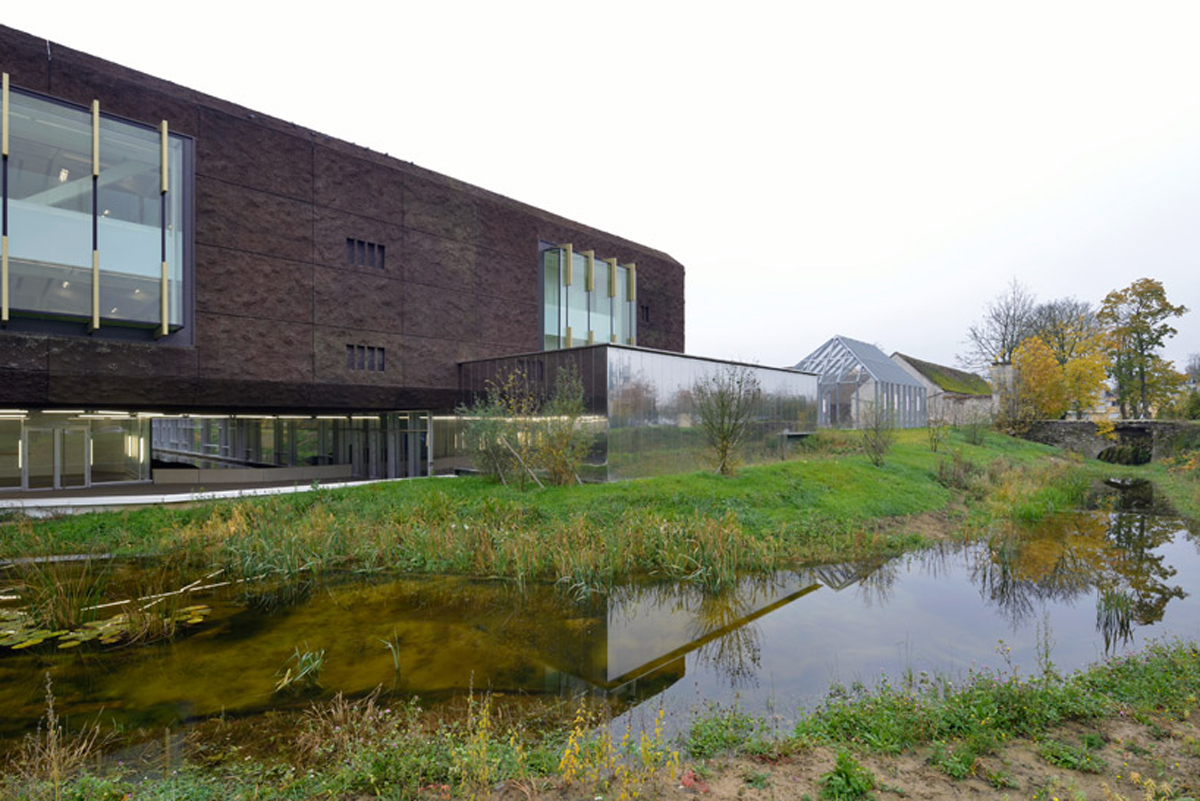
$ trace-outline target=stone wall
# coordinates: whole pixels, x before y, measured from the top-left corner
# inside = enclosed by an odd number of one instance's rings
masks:
[[[1187,432],[1200,430],[1200,424],[1182,421],[1129,420],[1115,422],[1114,427],[1115,440],[1098,435],[1095,423],[1088,421],[1036,421],[1025,435],[1026,439],[1056,446],[1094,458],[1107,448],[1114,445],[1149,446],[1152,460],[1172,455],[1176,440]]]

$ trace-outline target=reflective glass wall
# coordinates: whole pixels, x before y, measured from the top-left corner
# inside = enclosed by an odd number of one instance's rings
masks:
[[[0,490],[73,489],[100,484],[145,481],[150,477],[148,437],[150,424],[147,418],[135,414],[73,410],[50,410],[42,412],[30,412],[22,410],[0,410]]]
[[[184,310],[185,217],[184,200],[190,176],[189,141],[168,132],[165,125],[155,129],[107,116],[96,107],[86,109],[10,88],[4,124],[9,148],[3,156],[3,234],[7,242],[7,267],[2,288],[5,314],[83,321],[95,324],[158,328],[161,335],[182,327]]]
[[[760,390],[751,418],[750,432],[740,453],[746,463],[762,462],[785,457],[796,435],[812,433],[817,425],[817,376],[794,371],[731,363],[636,349],[608,348],[608,476],[610,480],[690,471],[710,467],[708,446],[704,438],[694,394],[695,385],[726,370],[746,368],[757,382]]]
[[[548,350],[606,343],[636,345],[636,264],[620,265],[616,257],[607,257],[592,251],[577,251],[570,245],[543,247],[542,252],[543,346]]]
[[[570,362],[578,369],[583,383],[588,422],[595,435],[584,472],[590,480],[613,480],[692,471],[708,467],[707,457],[709,450],[700,426],[693,391],[698,381],[731,367],[730,363],[642,349],[603,345],[464,363],[460,365],[460,386],[465,404],[486,393],[489,382],[501,381],[509,373],[518,370],[536,396],[548,397],[559,369]],[[747,463],[760,462],[785,456],[794,437],[814,431],[817,425],[817,376],[796,371],[745,365],[757,381],[761,390],[753,414],[751,433],[741,455]],[[470,462],[470,453],[446,454],[447,463],[454,458],[456,467]]]
[[[162,470],[173,466],[209,469],[232,468],[282,468],[348,466],[350,475],[360,478],[391,478],[429,475],[432,456],[428,412],[396,412],[379,414],[310,416],[272,415],[160,417],[153,420],[153,454]]]

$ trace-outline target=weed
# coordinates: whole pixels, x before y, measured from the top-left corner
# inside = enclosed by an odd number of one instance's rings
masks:
[[[944,458],[938,463],[936,475],[937,481],[944,486],[968,492],[974,497],[981,498],[983,494],[984,486],[981,480],[984,470],[959,450],[953,450],[949,451],[950,457],[949,462]]]
[[[821,798],[833,801],[853,801],[857,799],[872,799],[871,791],[876,787],[876,780],[873,774],[859,763],[849,752],[843,749],[838,751],[833,770],[822,775],[819,780],[821,787]]]
[[[34,797],[46,794],[55,800],[62,798],[64,788],[72,777],[94,758],[104,743],[98,725],[93,725],[74,735],[67,733],[57,715],[51,678],[48,671],[45,676],[45,693],[46,713],[35,734],[28,735],[11,763],[7,776],[0,780],[0,790],[16,790]]]
[[[984,771],[984,778],[990,786],[996,789],[1016,789],[1020,786],[1010,772],[1004,769],[1000,769],[996,771]]]
[[[1080,791],[1074,781],[1070,779],[1064,784],[1058,776],[1052,776],[1035,789],[1031,797],[1032,801],[1082,801],[1087,801],[1086,795]]]
[[[707,759],[726,751],[741,749],[756,731],[757,727],[755,719],[734,708],[726,710],[713,706],[706,715],[700,716],[693,721],[685,739],[685,748],[689,755],[698,759]]]
[[[972,749],[964,744],[954,748],[950,748],[944,743],[934,743],[934,748],[929,760],[932,765],[947,775],[957,780],[961,780],[976,774],[978,757]]]
[[[1086,748],[1070,746],[1053,739],[1042,741],[1038,748],[1038,753],[1040,757],[1050,764],[1057,766],[1088,773],[1101,773],[1108,767],[1106,761]]]
[[[743,782],[747,785],[756,789],[767,789],[770,785],[770,773],[747,770],[742,773]]]

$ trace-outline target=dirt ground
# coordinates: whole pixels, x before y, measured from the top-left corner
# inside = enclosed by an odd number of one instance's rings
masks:
[[[1100,773],[1088,773],[1052,765],[1038,755],[1036,742],[1019,741],[1009,744],[1002,753],[977,760],[974,775],[958,780],[951,778],[928,763],[928,748],[896,756],[857,754],[858,761],[874,775],[877,784],[871,795],[881,801],[891,798],[926,799],[1052,799],[1074,801],[1079,799],[1178,800],[1200,798],[1200,727],[1189,721],[1175,721],[1144,725],[1120,717],[1087,725],[1072,724],[1055,731],[1050,738],[1078,747],[1084,734],[1098,733],[1106,740],[1103,747],[1093,752],[1107,764]],[[685,761],[673,781],[660,772],[645,785],[637,797],[673,801],[698,798],[762,800],[820,798],[822,775],[833,769],[836,753],[830,749],[816,746],[775,760],[739,758],[712,761],[705,765]],[[608,801],[621,797],[619,792],[586,792],[586,788],[524,785],[504,787],[494,798]]]

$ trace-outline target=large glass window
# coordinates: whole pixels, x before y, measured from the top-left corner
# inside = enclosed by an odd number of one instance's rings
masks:
[[[10,268],[10,310],[41,315],[91,318],[93,188],[91,114],[84,111],[13,92],[10,97],[10,153],[5,166],[8,172],[7,206]]]
[[[546,350],[600,343],[636,344],[636,321],[633,306],[634,270],[618,264],[616,258],[573,250],[569,245],[545,247],[542,254],[543,342]]]
[[[185,250],[184,204],[187,158],[185,139],[169,134],[163,147],[163,131],[100,115],[94,129],[92,111],[12,90],[8,122],[10,152],[3,165],[7,175],[6,211],[10,261],[9,286],[10,310],[13,315],[91,321],[94,313],[103,324],[161,327],[165,298],[169,331],[183,326],[183,289]],[[93,250],[98,268],[93,271]],[[164,159],[167,179],[164,192]],[[165,283],[162,264],[167,264]]]
[[[563,251],[556,248],[543,250],[543,333],[545,349],[558,349],[560,345],[560,299],[561,271],[560,262]]]

